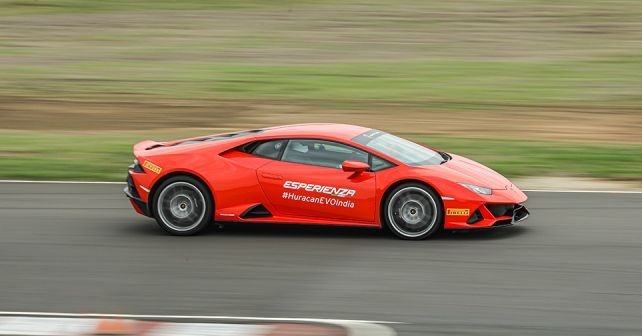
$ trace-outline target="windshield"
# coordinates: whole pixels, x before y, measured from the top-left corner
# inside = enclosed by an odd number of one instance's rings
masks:
[[[411,166],[432,165],[437,165],[444,162],[443,157],[437,152],[423,146],[402,138],[380,131],[372,129],[352,139],[355,142],[366,146]]]

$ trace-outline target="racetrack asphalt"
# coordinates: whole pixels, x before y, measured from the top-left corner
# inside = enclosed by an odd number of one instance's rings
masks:
[[[568,193],[528,193],[532,216],[524,224],[506,229],[479,232],[442,234],[427,241],[412,242],[398,240],[381,230],[334,227],[251,225],[230,225],[193,237],[174,237],[164,234],[154,221],[135,214],[121,191],[124,185],[0,183],[0,310],[56,312],[330,318],[404,322],[391,326],[401,335],[642,335],[642,194]]]

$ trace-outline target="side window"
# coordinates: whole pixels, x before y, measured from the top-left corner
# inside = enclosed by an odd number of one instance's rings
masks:
[[[282,158],[282,161],[312,165],[334,168],[340,168],[344,160],[355,160],[368,163],[368,153],[353,147],[339,143],[330,141],[309,139],[291,139],[288,143]]]
[[[278,160],[282,149],[285,144],[286,140],[270,140],[272,141],[267,141],[259,143],[252,149],[249,153],[254,155],[272,159]]]
[[[376,156],[372,155],[371,164],[371,170],[375,172],[378,171],[386,169],[391,167],[395,165],[387,161]]]

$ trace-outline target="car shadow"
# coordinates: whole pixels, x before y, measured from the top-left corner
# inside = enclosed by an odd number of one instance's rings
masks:
[[[121,227],[127,234],[136,235],[167,235],[156,223],[153,219],[148,219],[144,218],[142,219],[137,219],[127,223],[124,223],[118,227]]]
[[[379,239],[396,240],[395,236],[387,230],[383,230],[378,228],[323,225],[279,224],[255,223],[215,223],[204,230],[200,235],[205,236],[238,237],[276,237],[319,238]],[[529,229],[524,226],[514,226],[502,228],[483,230],[453,231],[440,231],[429,239],[435,241],[472,240],[496,240],[512,238],[527,233]],[[149,235],[168,235],[152,220],[141,220],[134,223],[127,224],[122,228],[130,234]]]
[[[509,226],[507,227],[491,229],[471,230],[462,230],[444,231],[434,237],[435,240],[497,240],[513,238],[527,233],[530,229],[524,226]]]
[[[293,237],[302,238],[306,237],[321,238],[343,238],[366,239],[387,239],[391,238],[386,231],[377,228],[328,225],[312,225],[290,224],[244,223],[224,223],[221,228],[215,224],[213,228],[209,228],[205,234],[225,236],[249,236],[258,237],[262,236],[269,237]]]

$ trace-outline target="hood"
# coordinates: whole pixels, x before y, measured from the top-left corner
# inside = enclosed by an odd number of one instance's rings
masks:
[[[497,190],[502,189],[506,189],[512,184],[509,180],[493,170],[481,164],[467,158],[449,153],[452,159],[439,166],[442,169],[447,170],[452,173],[452,178],[457,180],[453,182],[459,182],[468,183]]]

